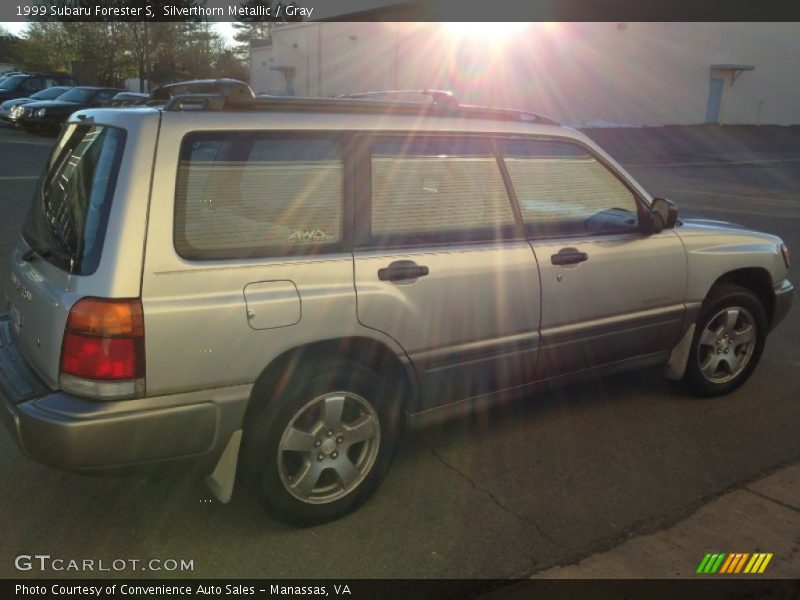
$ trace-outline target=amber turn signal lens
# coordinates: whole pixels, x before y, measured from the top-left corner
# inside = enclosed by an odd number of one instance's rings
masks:
[[[67,331],[80,334],[103,337],[138,337],[144,335],[144,329],[141,303],[139,299],[119,300],[111,300],[91,298],[84,298],[77,302],[72,308],[69,315],[67,326]]]

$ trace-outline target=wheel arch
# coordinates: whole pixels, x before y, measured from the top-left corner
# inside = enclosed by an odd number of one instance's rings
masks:
[[[420,390],[416,374],[408,358],[398,355],[384,343],[368,337],[353,336],[326,340],[306,344],[286,350],[267,365],[256,380],[244,415],[243,422],[245,429],[265,402],[278,396],[288,383],[299,366],[311,362],[322,362],[328,360],[344,360],[356,362],[369,368],[391,385],[403,386],[403,404],[402,409],[408,412],[416,412],[420,403]],[[261,394],[261,390],[272,390],[268,395]]]
[[[775,306],[775,299],[772,278],[768,270],[762,267],[746,267],[728,271],[719,276],[708,288],[703,298],[703,303],[707,302],[713,295],[715,290],[726,284],[736,285],[752,292],[761,301],[767,317],[768,329],[772,326]],[[679,380],[684,376],[689,358],[689,352],[695,329],[695,321],[701,306],[698,302],[692,322],[686,324],[686,330],[681,338],[672,350],[670,358],[664,372],[666,377],[673,380]]]
[[[762,267],[748,267],[728,271],[716,279],[707,292],[705,299],[709,298],[720,285],[727,284],[737,285],[750,291],[761,301],[767,317],[768,327],[771,326],[774,314],[775,302],[775,296],[772,278],[768,270]]]

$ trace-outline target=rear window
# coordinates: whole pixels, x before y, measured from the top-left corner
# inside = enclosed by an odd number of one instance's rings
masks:
[[[110,208],[125,142],[125,132],[117,128],[93,125],[70,125],[65,131],[51,156],[48,169],[34,198],[23,232],[26,241],[47,260],[72,273],[86,275],[93,273],[99,264]]]
[[[30,96],[30,99],[35,100],[49,100],[57,98],[65,93],[69,89],[64,87],[51,87],[36,93]]]
[[[87,101],[92,94],[96,90],[89,88],[73,88],[73,89],[65,93],[59,100],[79,103]]]
[[[180,256],[191,259],[227,259],[322,252],[338,246],[342,235],[343,165],[338,141],[332,138],[280,137],[249,133],[198,133],[187,136],[183,141],[176,188],[175,217],[175,247]]]

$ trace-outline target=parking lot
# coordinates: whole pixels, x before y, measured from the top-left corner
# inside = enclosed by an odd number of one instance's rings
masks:
[[[338,522],[307,529],[290,528],[271,519],[239,488],[228,506],[212,500],[201,481],[190,477],[141,477],[93,478],[57,472],[23,458],[7,431],[0,432],[0,516],[3,522],[0,577],[52,576],[335,577],[503,578],[525,576],[608,549],[636,534],[655,531],[678,521],[724,491],[800,459],[800,302],[796,301],[786,321],[770,336],[760,367],[745,386],[729,396],[708,400],[696,399],[652,369],[610,377],[527,398],[466,419],[414,433],[405,442],[384,485],[364,507]],[[676,200],[681,215],[727,220],[782,236],[795,260],[790,277],[797,284],[800,255],[800,127],[727,128],[677,127],[587,131],[654,194]],[[53,141],[2,127],[0,141],[0,296],[8,289],[8,254],[16,240],[39,174]],[[18,554],[46,554],[67,559],[193,560],[192,572],[19,572],[13,562]],[[705,546],[685,549],[689,562],[715,544],[710,538]]]

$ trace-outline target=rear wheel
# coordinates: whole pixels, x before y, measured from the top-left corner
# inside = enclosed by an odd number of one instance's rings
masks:
[[[767,328],[766,313],[760,300],[750,291],[742,287],[724,284],[714,289],[702,307],[697,323],[686,371],[686,379],[697,393],[709,396],[725,394],[742,385],[750,376],[759,362],[765,343]]]
[[[260,412],[246,431],[241,468],[243,477],[260,497],[268,512],[280,520],[297,524],[314,524],[341,517],[362,504],[376,490],[389,468],[395,453],[400,422],[401,398],[376,374],[362,365],[350,363],[334,363],[323,366],[318,365],[302,372],[275,398],[266,400]]]

